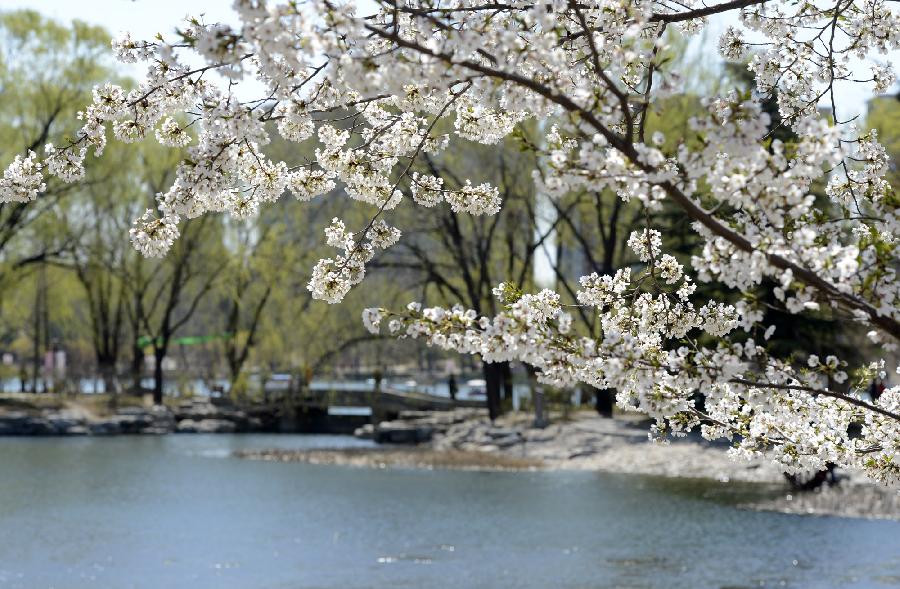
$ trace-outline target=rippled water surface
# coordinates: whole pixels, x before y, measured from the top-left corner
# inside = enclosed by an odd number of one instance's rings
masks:
[[[295,588],[299,589],[414,588],[574,588],[900,587],[900,523],[754,512],[735,507],[760,492],[756,488],[592,473],[493,473],[364,469],[246,461],[229,456],[239,448],[357,445],[352,439],[317,436],[222,435],[62,439],[0,439],[0,587],[29,588]]]

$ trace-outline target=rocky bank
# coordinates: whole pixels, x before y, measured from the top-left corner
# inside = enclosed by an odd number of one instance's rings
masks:
[[[73,405],[62,408],[7,410],[0,412],[0,436],[57,436],[143,434],[150,435],[172,433],[227,433],[261,431],[265,425],[261,418],[234,407],[215,405],[204,399],[185,401],[173,408],[159,406],[149,407],[123,407],[108,415],[98,415],[83,407]]]
[[[447,412],[404,412],[398,420],[360,428],[355,434],[383,443],[416,443],[436,451],[453,451],[527,460],[548,469],[588,470],[678,477],[781,484],[785,481],[779,470],[766,461],[737,462],[726,454],[727,446],[711,444],[699,439],[678,439],[664,445],[649,441],[647,423],[640,417],[625,416],[613,419],[603,418],[591,412],[576,412],[566,419],[558,419],[543,429],[534,427],[532,416],[520,412],[506,415],[492,423],[482,410],[459,409]]]

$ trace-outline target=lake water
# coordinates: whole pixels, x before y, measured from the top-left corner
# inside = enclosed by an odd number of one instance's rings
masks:
[[[282,588],[289,589],[434,588],[579,588],[900,587],[900,523],[755,512],[735,507],[758,493],[757,488],[594,473],[494,473],[365,469],[246,461],[229,456],[234,449],[358,445],[353,439],[321,436],[186,436],[0,439],[0,588]]]

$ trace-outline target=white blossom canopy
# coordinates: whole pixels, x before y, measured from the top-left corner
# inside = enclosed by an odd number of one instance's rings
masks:
[[[698,425],[707,438],[730,438],[736,455],[769,454],[790,473],[822,468],[828,462],[855,468],[888,483],[900,481],[900,387],[889,389],[875,402],[846,391],[849,367],[837,357],[776,358],[765,346],[773,331],[751,291],[774,281],[774,296],[790,313],[803,314],[825,307],[868,326],[870,340],[890,352],[900,337],[900,280],[897,275],[900,198],[884,178],[890,162],[875,135],[841,119],[834,92],[836,83],[868,84],[881,93],[895,82],[886,53],[900,47],[900,18],[889,0],[782,1],[746,0],[697,5],[691,0],[378,0],[375,14],[359,15],[354,4],[327,0],[273,2],[235,0],[239,27],[189,20],[173,39],[135,40],[126,35],[112,44],[120,61],[147,63],[147,78],[130,92],[111,83],[95,88],[93,101],[80,115],[84,127],[71,143],[17,156],[0,180],[0,201],[30,202],[44,190],[45,173],[72,183],[82,178],[89,149],[98,157],[105,148],[107,127],[123,143],[153,137],[164,145],[188,149],[173,184],[130,230],[133,244],[147,256],[162,256],[178,236],[179,220],[222,211],[244,218],[288,191],[303,202],[337,188],[372,211],[370,224],[352,232],[337,218],[326,230],[326,242],[339,253],[316,264],[309,287],[314,297],[336,303],[365,276],[367,261],[401,237],[385,220],[404,197],[425,208],[443,206],[474,215],[494,215],[502,206],[497,188],[469,182],[451,191],[440,178],[414,172],[416,158],[449,148],[448,124],[461,139],[496,145],[527,119],[553,120],[540,149],[543,172],[534,179],[551,199],[577,190],[610,191],[647,209],[647,226],[628,240],[644,269],[583,277],[577,301],[597,314],[602,330],[597,338],[578,337],[557,293],[522,294],[503,284],[495,292],[507,306],[496,318],[478,317],[472,310],[410,307],[401,312],[369,309],[363,319],[372,331],[387,319],[390,332],[493,361],[515,360],[533,364],[545,381],[557,384],[580,382],[618,390],[618,403],[654,416],[659,432],[681,433]],[[714,15],[729,13],[733,24],[720,38],[719,50],[727,60],[750,59],[758,97],[775,95],[782,124],[799,137],[789,146],[771,137],[772,123],[757,98],[731,93],[707,98],[707,113],[690,121],[699,144],[683,143],[671,158],[660,152],[661,136],[645,137],[647,113],[655,102],[684,88],[676,66],[660,57],[667,28],[693,35]],[[663,246],[652,216],[666,201],[681,208],[704,243],[687,270]],[[263,156],[273,124],[287,141],[319,140],[314,159],[296,167]],[[242,100],[208,74],[214,70],[232,82],[255,76],[266,90],[257,100]],[[736,294],[738,303],[693,300],[697,281],[716,281]],[[885,371],[885,362],[875,357],[859,374],[865,379]],[[817,205],[812,183],[826,184],[828,215]],[[862,59],[872,75],[858,80],[851,64]],[[692,399],[697,391],[707,398],[702,411]],[[334,124],[337,115],[354,120],[348,127]],[[831,104],[833,117],[819,112],[821,103]],[[849,436],[850,424],[861,424],[861,434]]]

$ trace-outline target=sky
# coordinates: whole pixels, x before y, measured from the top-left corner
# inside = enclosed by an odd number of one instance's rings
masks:
[[[0,0],[0,9],[6,10],[24,8],[34,9],[59,20],[67,22],[77,18],[91,23],[103,25],[115,34],[121,31],[130,31],[135,38],[150,38],[158,32],[168,33],[188,13],[194,15],[205,14],[209,21],[236,22],[230,0],[26,0]]]
[[[32,9],[65,23],[77,19],[105,27],[115,36],[122,32],[130,32],[135,39],[152,39],[158,32],[168,36],[182,21],[186,15],[198,16],[202,14],[207,22],[224,22],[237,24],[237,17],[231,8],[232,0],[0,0],[0,10]],[[143,75],[143,66],[136,64],[122,64],[123,71],[138,79]]]

